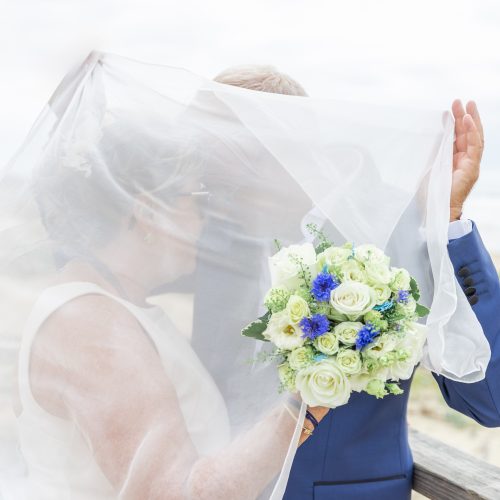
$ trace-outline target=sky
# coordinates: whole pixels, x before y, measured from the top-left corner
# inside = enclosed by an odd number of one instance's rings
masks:
[[[302,83],[309,95],[437,109],[450,109],[453,99],[476,100],[485,130],[485,145],[480,178],[463,213],[475,221],[491,250],[500,253],[500,169],[500,111],[500,2],[493,0],[464,1],[460,0],[376,0],[245,0],[162,0],[0,0],[0,40],[2,67],[0,82],[0,162],[4,164],[15,152],[38,114],[65,73],[81,62],[92,49],[115,53],[144,61],[183,67],[210,78],[229,65],[248,63],[273,64]]]

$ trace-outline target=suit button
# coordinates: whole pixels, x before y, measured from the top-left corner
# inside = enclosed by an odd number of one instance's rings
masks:
[[[467,296],[471,296],[475,294],[476,292],[476,288],[472,287],[469,287],[465,289],[465,293]]]
[[[468,300],[471,305],[475,305],[478,301],[478,297],[477,295],[473,295],[470,297],[468,297]]]
[[[459,269],[458,274],[461,277],[465,277],[471,274],[469,268],[464,266]]]
[[[466,287],[472,287],[470,286],[474,285],[474,280],[469,276],[463,280],[464,285],[468,286]]]

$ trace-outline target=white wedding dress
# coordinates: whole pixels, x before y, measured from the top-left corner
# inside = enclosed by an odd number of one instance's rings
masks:
[[[102,294],[117,300],[136,318],[154,344],[166,373],[174,383],[179,403],[189,433],[199,455],[207,455],[229,442],[229,425],[226,408],[219,390],[191,347],[187,338],[179,333],[160,306],[140,307],[121,299],[90,282],[70,282],[46,288],[38,298],[28,318],[23,336],[19,359],[19,375],[20,398],[23,408],[18,420],[21,451],[29,472],[29,483],[23,486],[25,498],[32,500],[81,500],[99,500],[117,498],[116,493],[94,459],[92,450],[74,422],[56,417],[45,410],[38,404],[29,388],[29,363],[32,344],[39,327],[57,309],[69,301],[85,294]]]

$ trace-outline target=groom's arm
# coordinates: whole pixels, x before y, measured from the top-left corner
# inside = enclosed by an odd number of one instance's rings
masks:
[[[481,324],[491,348],[491,359],[484,379],[472,384],[456,382],[439,375],[433,374],[448,405],[452,408],[472,418],[481,424],[488,427],[500,427],[500,340],[500,282],[497,272],[490,256],[483,243],[475,223],[471,221],[471,230],[466,234],[450,240],[448,244],[448,250],[457,279],[465,293],[472,308]],[[450,227],[450,234],[451,238],[454,230],[466,232],[455,223],[455,228]]]

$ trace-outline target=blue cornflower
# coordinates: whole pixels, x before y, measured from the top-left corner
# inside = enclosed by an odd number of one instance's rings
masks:
[[[373,309],[378,311],[381,312],[385,311],[389,309],[394,305],[392,301],[388,300],[389,301],[386,301],[380,305],[377,305],[373,307]]]
[[[376,329],[373,323],[367,322],[358,332],[356,339],[356,348],[359,350],[366,346],[374,340],[376,336],[380,334],[380,330]]]
[[[313,339],[322,335],[328,331],[330,327],[330,323],[328,319],[325,315],[319,314],[314,314],[311,318],[307,317],[302,318],[299,324],[304,334],[301,336]]]
[[[323,269],[323,271],[317,275],[313,282],[311,292],[315,299],[319,301],[329,301],[330,297],[330,292],[338,286],[339,286],[339,281],[334,277]]]
[[[410,292],[405,290],[398,290],[398,295],[397,302],[403,303],[407,303],[409,298]]]

